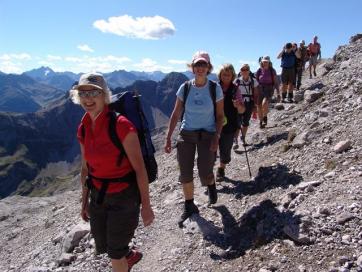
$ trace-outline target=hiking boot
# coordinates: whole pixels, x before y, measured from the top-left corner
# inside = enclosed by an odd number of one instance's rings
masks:
[[[315,77],[317,76],[316,71],[313,72],[313,73]]]
[[[235,137],[233,142],[234,142],[233,150],[235,150],[239,148],[238,141],[237,137]]]
[[[246,142],[245,137],[241,136],[240,135],[240,139],[243,144],[243,146],[248,146],[248,144]]]
[[[312,75],[311,73],[309,78],[312,79]]]
[[[225,177],[225,169],[221,167],[218,167],[217,172],[217,178],[220,179]]]
[[[285,103],[286,102],[285,98],[286,100],[286,93],[282,93],[282,101],[280,102]]]
[[[218,198],[217,199],[217,195],[216,184],[215,183],[211,185],[206,186],[208,187],[209,204],[212,205],[210,204],[214,204],[216,203]]]
[[[142,259],[143,255],[143,254],[135,249],[130,249],[126,257],[126,259],[128,266],[128,271],[131,271],[131,268]]]
[[[194,214],[198,214],[199,212],[198,207],[195,205],[193,201],[190,203],[186,203],[185,201],[184,209],[183,213],[182,213],[179,221],[178,222],[179,227],[182,228],[183,226],[183,222],[186,220]]]
[[[267,120],[268,122],[267,117],[268,116],[264,116],[263,118],[263,122],[266,127],[267,124]]]
[[[260,121],[260,127],[261,129],[265,128],[265,126],[263,122],[264,121]]]

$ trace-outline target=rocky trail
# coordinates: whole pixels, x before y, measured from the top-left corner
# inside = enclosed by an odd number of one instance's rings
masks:
[[[132,272],[178,271],[182,272],[201,271],[298,271],[302,272],[329,271],[362,271],[362,62],[362,34],[351,38],[350,44],[338,48],[333,60],[325,60],[317,69],[318,76],[311,79],[305,74],[302,89],[295,94],[296,104],[273,104],[271,110],[267,129],[259,129],[257,120],[253,121],[248,133],[248,156],[253,177],[249,177],[243,146],[232,152],[232,161],[226,170],[226,178],[217,182],[219,200],[215,205],[208,207],[206,190],[200,186],[199,179],[195,179],[195,201],[201,213],[186,221],[182,229],[176,224],[184,201],[179,183],[175,149],[170,155],[159,151],[158,158],[160,178],[150,188],[156,219],[152,227],[144,228],[141,223],[132,243],[144,253],[142,261],[133,267]],[[89,233],[89,226],[81,221],[79,214],[80,206],[78,189],[54,196],[41,198],[13,196],[0,200],[0,271],[111,271],[107,258],[103,256],[94,256],[94,242]],[[159,133],[157,141],[162,146],[164,134]],[[76,176],[73,182],[79,182]]]

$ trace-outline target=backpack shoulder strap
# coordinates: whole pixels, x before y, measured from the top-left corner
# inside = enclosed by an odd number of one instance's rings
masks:
[[[85,128],[83,123],[81,123],[81,136],[84,142],[85,136]]]
[[[210,96],[211,96],[214,108],[214,112],[215,122],[216,120],[216,87],[217,85],[215,81],[209,80],[209,88]]]
[[[108,133],[111,140],[114,145],[119,149],[120,153],[119,157],[117,161],[117,166],[121,166],[120,165],[123,159],[126,155],[126,153],[125,151],[122,143],[118,136],[116,128],[118,117],[116,113],[114,112],[109,112],[109,128]]]
[[[274,78],[275,74],[274,73],[274,69],[271,67],[269,67],[272,81],[272,85],[274,86],[275,82]]]
[[[184,85],[184,89],[183,98],[184,107],[185,107],[187,98],[190,90],[191,85],[191,81],[189,80],[190,81],[186,81]]]
[[[185,110],[186,102],[191,86],[191,80],[187,80],[189,81],[186,81],[184,85],[183,102],[183,110],[181,114],[181,118],[180,119],[182,123],[182,121],[184,116]]]
[[[257,72],[256,73],[256,77],[257,81],[259,81],[261,72],[261,68],[258,68]]]
[[[252,77],[250,77],[250,84],[251,92],[253,92],[254,86],[254,78]]]

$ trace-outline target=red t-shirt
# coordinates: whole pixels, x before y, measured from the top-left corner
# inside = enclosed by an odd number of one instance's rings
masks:
[[[99,114],[95,121],[94,129],[92,131],[92,121],[88,113],[84,115],[78,128],[77,137],[79,141],[84,147],[84,155],[89,167],[90,174],[95,177],[102,178],[115,178],[123,176],[134,170],[127,157],[123,158],[120,166],[117,166],[117,162],[120,152],[118,148],[111,141],[108,130],[109,125],[108,106]],[[119,116],[117,120],[116,131],[121,143],[130,132],[137,133],[136,129],[130,121],[125,116]],[[110,183],[106,193],[114,193],[119,192],[128,187],[128,183],[118,182]],[[99,190],[101,187],[102,183],[96,179],[93,179],[93,185]],[[82,125],[84,126],[85,134],[85,140],[82,136]]]

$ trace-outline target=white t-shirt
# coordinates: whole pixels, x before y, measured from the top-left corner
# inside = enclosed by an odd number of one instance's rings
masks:
[[[258,86],[259,84],[256,79],[249,77],[250,78],[246,81],[245,82],[241,76],[239,79],[238,89],[240,90],[244,102],[250,102],[250,96],[248,95],[253,95],[253,91],[251,88],[251,79],[253,80],[254,88]]]

